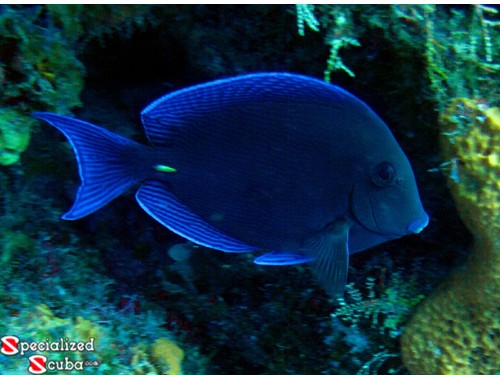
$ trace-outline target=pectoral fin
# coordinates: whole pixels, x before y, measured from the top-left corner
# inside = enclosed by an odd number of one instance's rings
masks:
[[[311,264],[312,269],[319,283],[327,292],[332,298],[338,298],[342,296],[346,285],[348,270],[349,253],[348,246],[348,235],[350,226],[347,220],[343,219],[338,219],[309,240],[305,245],[306,251],[314,260]]]

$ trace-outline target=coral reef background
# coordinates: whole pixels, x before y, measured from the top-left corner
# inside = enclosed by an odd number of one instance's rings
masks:
[[[96,353],[70,353],[71,360],[98,363],[86,371],[97,374],[409,374],[497,374],[500,312],[499,245],[499,123],[500,19],[497,7],[476,5],[448,6],[416,5],[247,5],[220,6],[200,5],[0,5],[0,313],[0,335],[15,335],[27,341],[50,339],[96,340]],[[362,98],[386,121],[410,159],[418,181],[423,203],[432,220],[421,235],[404,238],[352,256],[347,294],[342,301],[331,301],[316,285],[307,267],[267,268],[253,266],[251,256],[226,254],[192,246],[153,221],[135,204],[132,194],[121,197],[95,214],[74,223],[58,219],[70,205],[79,182],[73,154],[63,135],[34,121],[29,114],[37,109],[73,114],[141,142],[146,142],[138,114],[147,103],[168,92],[193,84],[242,73],[261,71],[290,71],[327,79]],[[26,373],[27,358],[0,356],[1,374]],[[51,354],[53,360],[61,360],[65,353]]]

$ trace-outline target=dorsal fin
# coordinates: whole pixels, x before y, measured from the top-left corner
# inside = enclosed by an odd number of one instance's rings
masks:
[[[317,105],[337,106],[343,110],[350,111],[365,109],[370,111],[366,105],[354,96],[339,87],[314,78],[288,73],[257,73],[219,80],[186,88],[166,95],[158,99],[146,107],[141,113],[141,118],[150,141],[153,145],[164,146],[176,129],[193,123],[202,118],[208,113],[212,114],[231,106],[242,105],[246,102],[263,102],[276,101],[298,103],[313,102]]]

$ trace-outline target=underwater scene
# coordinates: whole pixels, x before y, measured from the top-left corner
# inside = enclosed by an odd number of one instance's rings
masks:
[[[500,375],[500,8],[495,5],[77,5],[0,5],[0,375],[42,374],[169,375]]]

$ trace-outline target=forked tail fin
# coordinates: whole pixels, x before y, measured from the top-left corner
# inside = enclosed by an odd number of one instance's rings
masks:
[[[70,210],[62,216],[63,219],[74,220],[87,216],[102,207],[121,194],[129,187],[140,180],[141,176],[137,172],[137,162],[134,158],[144,146],[92,124],[72,118],[47,112],[37,112],[34,116],[47,122],[61,131],[68,139],[76,155],[81,181],[74,203]]]

